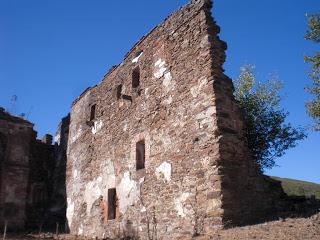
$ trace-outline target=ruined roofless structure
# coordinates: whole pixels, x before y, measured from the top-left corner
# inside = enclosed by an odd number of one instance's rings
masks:
[[[55,146],[52,145],[52,136],[47,134],[41,140],[37,139],[37,133],[33,128],[34,125],[21,117],[13,116],[0,107],[0,231],[3,231],[6,223],[8,231],[20,231],[29,228],[38,228],[40,222],[45,222],[44,214],[48,209],[51,201],[55,192],[50,181],[53,179],[55,167],[55,159],[54,150]],[[59,209],[55,210],[54,215],[60,214],[60,220],[65,212],[63,206]],[[54,214],[50,214],[51,219]]]
[[[105,76],[100,84],[88,89],[77,98],[72,104],[67,156],[67,220],[72,234],[101,238],[125,236],[138,236],[142,239],[186,239],[198,234],[210,234],[216,228],[249,222],[274,210],[275,204],[282,195],[279,185],[262,175],[250,157],[244,136],[244,126],[240,111],[233,96],[234,88],[231,79],[224,75],[222,66],[225,60],[226,44],[218,38],[219,28],[211,17],[211,0],[192,0],[189,4],[179,9],[139,41],[128,53],[121,64],[111,69]]]

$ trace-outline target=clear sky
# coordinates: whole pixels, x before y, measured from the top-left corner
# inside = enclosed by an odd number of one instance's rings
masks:
[[[29,120],[34,122],[40,137],[47,132],[53,134],[61,118],[68,113],[71,103],[86,87],[97,84],[110,67],[121,62],[126,52],[145,34],[172,12],[187,2],[187,0],[138,0],[134,1],[100,0],[28,0],[0,0],[0,105],[17,114],[26,113]],[[237,78],[241,64],[255,64],[258,79],[263,81],[269,73],[276,73],[284,83],[283,92],[286,96],[282,104],[285,109],[291,113],[288,120],[295,125],[307,126],[311,122],[305,111],[304,104],[310,97],[303,89],[310,81],[307,76],[309,66],[304,63],[303,56],[318,51],[320,46],[305,41],[303,37],[306,29],[306,13],[320,12],[320,0],[214,0],[213,15],[221,29],[220,37],[228,43],[227,60],[224,66],[227,74],[232,78]],[[267,174],[300,179],[320,183],[320,133],[309,132],[308,138],[302,142],[294,149],[288,151],[286,155],[278,160],[279,166],[267,172]],[[18,96],[14,108],[10,100],[13,95]]]

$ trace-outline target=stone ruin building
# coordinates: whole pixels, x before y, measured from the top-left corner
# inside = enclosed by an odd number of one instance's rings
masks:
[[[0,225],[2,230],[6,221],[8,230],[20,230],[37,228],[41,225],[54,226],[57,221],[64,225],[65,219],[65,200],[66,196],[65,189],[65,177],[61,176],[65,173],[65,168],[66,160],[62,145],[52,145],[52,135],[45,135],[42,140],[37,140],[37,134],[33,129],[33,124],[22,118],[10,115],[2,108],[0,108]]]
[[[128,236],[138,236],[143,239],[185,239],[198,234],[210,234],[216,228],[249,222],[269,212],[275,211],[275,202],[284,195],[278,183],[264,177],[250,158],[244,135],[244,126],[240,111],[233,97],[234,88],[231,80],[224,73],[222,66],[225,60],[226,44],[218,38],[219,28],[211,17],[211,0],[194,0],[174,13],[140,40],[126,55],[122,63],[112,68],[99,84],[84,91],[72,104],[70,115],[70,127],[67,154],[67,220],[72,234],[103,238],[112,238]]]
[[[251,159],[244,137],[244,126],[240,110],[233,96],[234,87],[231,80],[224,73],[222,66],[225,60],[226,43],[219,39],[219,28],[211,17],[211,0],[193,0],[174,13],[140,40],[126,55],[122,63],[111,68],[99,84],[86,90],[73,102],[69,116],[64,118],[59,126],[53,146],[51,136],[46,135],[43,140],[37,140],[33,124],[21,118],[12,116],[1,109],[0,114],[0,225],[7,221],[10,229],[36,228],[43,225],[51,226],[58,222],[62,226],[66,222],[72,234],[100,238],[137,237],[144,239],[186,239],[199,234],[211,234],[217,228],[248,223],[277,210],[278,202],[285,197],[280,184],[263,175]]]

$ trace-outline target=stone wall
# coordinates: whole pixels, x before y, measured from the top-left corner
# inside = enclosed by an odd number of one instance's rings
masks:
[[[211,16],[210,11],[206,11],[207,26],[210,49],[211,74],[212,78],[215,111],[214,118],[217,129],[215,133],[217,142],[216,161],[219,166],[218,177],[220,184],[219,188],[221,192],[220,199],[222,203],[223,214],[222,218],[224,226],[235,225],[240,225],[255,222],[262,218],[282,210],[286,202],[286,195],[283,191],[280,182],[275,181],[268,177],[263,175],[259,168],[250,156],[245,137],[245,127],[243,121],[242,114],[233,95],[234,89],[233,84],[231,79],[225,75],[222,66],[225,61],[225,51],[227,47],[226,43],[220,40],[218,36],[220,29],[213,20]],[[207,1],[209,7],[211,1]]]
[[[233,86],[231,80],[223,74],[222,65],[225,59],[226,44],[218,38],[219,28],[211,18],[211,0],[194,0],[170,16],[135,45],[125,57],[122,63],[110,69],[100,84],[84,91],[74,102],[71,109],[67,157],[67,219],[72,234],[103,238],[110,237],[138,236],[143,239],[169,239],[185,238],[204,233],[209,234],[216,228],[220,228],[229,224],[241,224],[252,220],[257,210],[261,211],[261,215],[274,206],[274,201],[283,195],[280,187],[264,178],[250,159],[243,132],[243,123],[239,109],[233,97]],[[142,165],[136,163],[144,155],[146,162]],[[269,194],[271,185],[280,190]]]
[[[62,169],[56,165],[57,155],[54,150],[56,147],[56,152],[61,152],[62,147],[58,146],[54,147],[52,144],[52,136],[47,134],[41,140],[37,140],[37,134],[33,129],[33,124],[19,117],[13,116],[6,112],[0,107],[0,228],[2,229],[6,220],[8,222],[8,231],[14,231],[26,229],[38,229],[41,225],[45,230],[54,225],[50,221],[57,221],[54,217],[56,212],[52,211],[50,207],[53,201],[57,203],[54,197],[58,188],[62,188],[61,192],[65,191],[65,186],[55,182],[55,174],[56,168],[63,172],[59,175],[65,173],[66,158],[61,159],[64,165]],[[64,225],[65,204],[64,200],[61,221]],[[60,181],[66,181],[62,177]]]
[[[20,118],[11,116],[2,110],[0,110],[0,118],[1,164],[1,168],[0,170],[1,174],[0,197],[0,223],[1,229],[4,225],[4,220],[8,221],[8,228],[18,230],[23,229],[24,227],[26,216],[25,210],[26,206],[27,192],[29,172],[29,162],[30,158],[29,156],[32,140],[34,136],[33,128],[33,124]]]
[[[61,231],[65,231],[66,213],[66,169],[67,159],[66,155],[68,139],[70,117],[66,115],[62,120],[58,127],[55,138],[55,148],[54,146],[55,164],[54,169],[52,175],[52,195],[50,201],[50,205],[48,209],[49,220],[47,223],[48,226],[55,227],[57,222],[59,224]]]
[[[69,141],[67,175],[67,184],[68,204],[67,215],[72,233],[91,236],[115,236],[119,234],[135,234],[145,238],[150,235],[179,237],[203,232],[214,226],[222,226],[222,214],[218,176],[218,166],[216,159],[218,148],[216,135],[217,127],[214,117],[215,112],[211,67],[211,46],[209,40],[206,10],[210,7],[203,1],[194,1],[176,12],[133,47],[120,65],[110,71],[99,85],[88,90],[77,99],[72,108]],[[111,188],[116,188],[118,201],[118,213],[115,220],[107,220],[108,191]],[[136,170],[136,142],[145,140],[146,152],[145,169]],[[132,74],[138,66],[140,70],[140,86],[138,90],[132,88]],[[90,106],[96,103],[96,117],[90,125]],[[117,91],[122,84],[120,99],[117,96]]]
[[[42,140],[33,140],[31,147],[31,152],[29,164],[29,168],[30,172],[28,180],[28,195],[26,209],[27,220],[26,221],[26,228],[31,229],[38,229],[40,226],[47,227],[48,218],[49,218],[48,214],[47,214],[53,190],[52,176],[54,169],[55,164],[54,151],[54,147],[52,144],[52,136],[46,135]]]

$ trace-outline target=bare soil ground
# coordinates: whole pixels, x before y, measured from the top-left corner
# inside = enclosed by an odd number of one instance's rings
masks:
[[[217,231],[216,235],[208,239],[223,240],[247,240],[251,239],[264,240],[320,240],[320,213],[319,213],[308,218],[290,218],[274,221],[264,223],[250,226],[240,227]]]
[[[214,235],[210,237],[206,236],[197,237],[196,240],[205,240],[209,239],[220,240],[285,240],[320,240],[320,213],[319,213],[307,218],[290,218],[282,219],[275,221],[266,222],[261,224],[254,225],[234,228],[222,230],[218,230]],[[50,239],[57,239],[53,234],[32,235],[20,234],[13,235],[9,233],[5,239],[12,240],[21,240]],[[58,236],[58,240],[59,239],[68,240],[81,240],[81,238],[68,235],[62,235]]]

